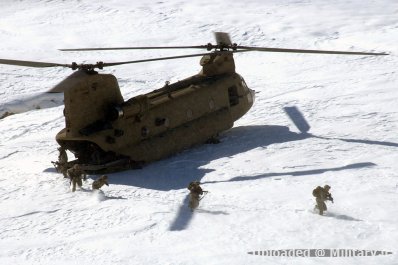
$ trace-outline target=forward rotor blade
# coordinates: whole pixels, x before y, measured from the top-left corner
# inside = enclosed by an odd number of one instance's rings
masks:
[[[123,47],[103,48],[80,48],[62,49],[58,49],[61,51],[87,51],[106,50],[130,50],[149,49],[206,49],[207,46],[205,45],[202,45],[198,46],[156,46],[136,47]]]
[[[237,46],[238,49],[243,49],[253,51],[273,52],[277,52],[298,53],[303,53],[324,54],[336,54],[357,55],[389,55],[386,53],[381,53],[361,52],[353,52],[343,51],[323,50],[317,50],[297,49],[276,48],[257,47],[243,46]]]
[[[15,99],[0,106],[0,120],[11,115],[25,112],[33,110],[38,109],[50,108],[62,105],[64,97],[63,93],[39,93],[33,95],[17,99]]]
[[[113,66],[125,64],[141,63],[146,62],[156,61],[167,60],[184,58],[195,57],[214,54],[220,54],[224,52],[212,52],[210,53],[203,53],[186,55],[176,56],[167,57],[163,57],[148,59],[138,60],[121,62],[107,63],[103,63],[104,68],[105,67],[109,66]],[[246,52],[250,50],[241,50],[239,51],[229,51],[232,53],[242,52]]]
[[[44,62],[28,61],[14,60],[4,59],[0,59],[0,64],[13,65],[21,66],[34,67],[71,67],[71,66],[66,64],[50,63]]]

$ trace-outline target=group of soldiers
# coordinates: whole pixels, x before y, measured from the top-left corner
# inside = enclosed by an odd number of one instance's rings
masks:
[[[58,172],[62,173],[65,177],[70,179],[71,190],[75,192],[77,186],[81,188],[82,186],[82,180],[86,180],[86,173],[79,164],[74,164],[72,167],[68,168],[68,159],[66,151],[64,148],[60,147],[59,150],[58,162],[53,162]],[[316,199],[316,204],[315,209],[318,210],[320,215],[323,215],[324,211],[327,211],[327,207],[325,202],[329,200],[333,203],[333,199],[329,191],[331,187],[328,184],[323,187],[319,186],[314,189],[312,194]],[[199,205],[200,200],[204,198],[208,191],[204,191],[200,186],[200,181],[194,181],[189,183],[188,187],[187,187],[190,192],[189,197],[189,208],[191,209],[192,213]],[[109,186],[108,179],[107,175],[103,175],[92,183],[92,190],[98,190],[104,185]]]
[[[59,147],[58,150],[59,152],[58,161],[53,163],[57,171],[63,174],[65,178],[69,178],[72,192],[75,192],[77,187],[82,187],[82,181],[86,179],[86,174],[81,165],[75,163],[71,168],[68,164],[68,157],[66,151],[63,147]],[[189,200],[189,206],[192,212],[198,207],[200,201],[207,193],[207,191],[203,191],[198,181],[194,181],[189,184],[188,189],[190,191]],[[108,179],[107,175],[103,175],[92,183],[92,190],[98,190],[104,185],[109,186]]]
[[[68,157],[65,149],[61,147],[58,148],[59,152],[58,161],[53,163],[57,171],[63,174],[65,178],[70,178],[70,184],[72,192],[76,191],[77,186],[81,188],[83,183],[81,182],[86,179],[86,174],[82,167],[78,164],[74,164],[72,167],[68,168]],[[104,185],[109,186],[108,179],[107,175],[102,175],[96,180],[92,184],[92,190],[98,190]]]

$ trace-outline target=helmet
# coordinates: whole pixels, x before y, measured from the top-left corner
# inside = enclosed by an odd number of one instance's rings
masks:
[[[325,185],[324,188],[324,189],[329,190],[331,187],[329,185]]]

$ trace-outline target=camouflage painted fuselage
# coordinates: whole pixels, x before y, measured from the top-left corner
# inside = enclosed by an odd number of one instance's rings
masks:
[[[111,167],[113,161],[122,160],[128,163],[146,163],[164,158],[195,145],[203,143],[207,140],[232,127],[234,122],[245,114],[253,106],[254,96],[254,91],[249,89],[241,76],[235,72],[235,67],[232,52],[223,52],[219,54],[206,55],[201,59],[202,71],[198,74],[173,84],[167,84],[163,87],[146,94],[140,95],[124,101],[115,76],[108,74],[88,73],[81,71],[74,73],[59,85],[69,86],[65,90],[65,128],[57,134],[56,138],[59,144],[74,153],[77,158],[77,163],[89,165],[94,165],[93,170]]]

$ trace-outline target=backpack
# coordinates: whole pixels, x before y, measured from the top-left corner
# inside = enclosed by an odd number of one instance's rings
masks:
[[[317,188],[316,188],[312,191],[312,195],[315,197],[319,197],[320,193],[319,195],[319,192],[321,188],[319,185]]]
[[[195,188],[195,187],[199,185],[199,182],[195,181],[194,181],[190,183],[187,188],[189,189],[187,190],[191,190],[190,191]]]

